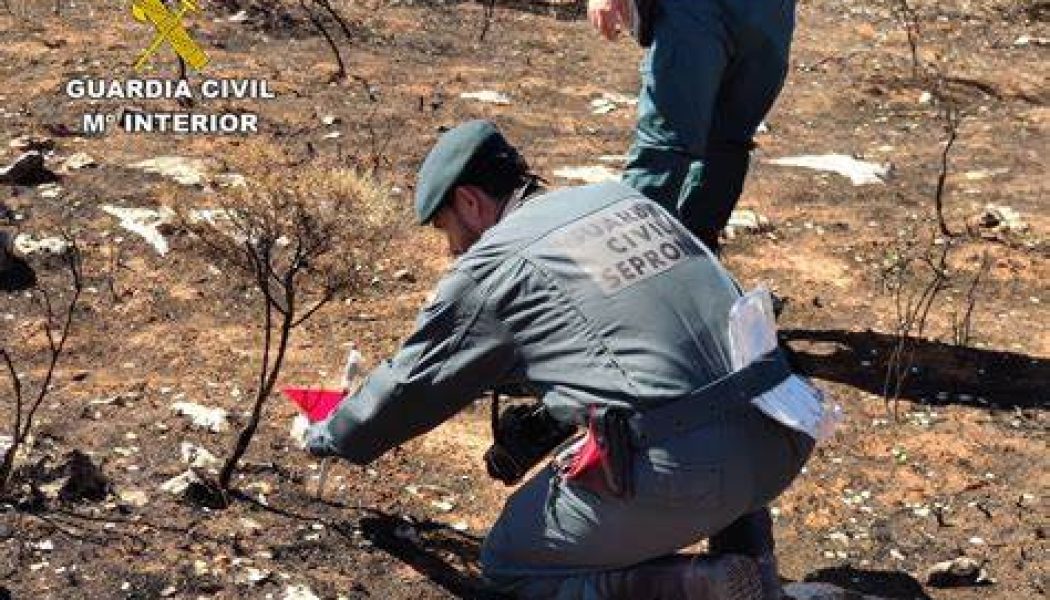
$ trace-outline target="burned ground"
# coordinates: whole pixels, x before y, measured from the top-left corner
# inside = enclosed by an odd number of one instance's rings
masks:
[[[760,136],[742,205],[769,220],[756,230],[739,230],[726,246],[726,263],[747,286],[764,282],[788,301],[780,324],[799,368],[811,375],[848,417],[836,438],[817,450],[805,474],[775,506],[783,574],[788,578],[830,581],[859,592],[899,598],[1028,598],[1046,595],[1046,408],[1050,370],[1047,296],[1047,15],[1045,3],[995,1],[916,4],[922,67],[940,74],[941,88],[914,76],[909,46],[894,3],[816,1],[802,3],[788,84]],[[59,17],[38,6],[12,0],[14,15],[0,11],[0,166],[22,153],[5,142],[30,134],[51,140],[47,163],[61,186],[5,185],[0,200],[0,227],[42,238],[69,229],[84,250],[87,289],[23,470],[19,502],[0,508],[0,598],[282,597],[289,586],[304,585],[321,597],[433,598],[476,597],[477,547],[509,491],[486,478],[479,459],[489,440],[484,404],[365,468],[335,465],[323,501],[314,498],[318,467],[287,436],[293,407],[274,397],[238,482],[240,496],[228,510],[208,510],[159,489],[187,469],[179,454],[185,441],[224,456],[234,434],[193,430],[170,406],[179,399],[227,408],[234,425],[242,424],[255,377],[259,298],[197,251],[183,228],[163,228],[172,250],[162,256],[99,207],[205,207],[226,190],[215,180],[185,187],[129,166],[163,154],[202,158],[208,173],[235,172],[253,140],[237,137],[108,134],[89,138],[76,134],[84,111],[176,110],[175,102],[69,100],[61,88],[72,77],[124,78],[149,34],[117,1],[64,7]],[[320,160],[372,170],[408,210],[416,168],[441,127],[479,116],[495,118],[540,173],[558,185],[575,183],[553,175],[562,166],[618,166],[599,157],[622,154],[630,140],[634,108],[613,95],[600,115],[591,103],[605,94],[634,95],[640,52],[626,40],[606,45],[564,4],[498,3],[483,42],[484,7],[470,2],[336,3],[351,25],[352,40],[339,39],[352,78],[340,82],[325,44],[295,4],[279,14],[246,2],[244,16],[214,8],[195,20],[194,32],[214,57],[207,76],[267,78],[276,100],[199,102],[199,111],[252,110],[261,114],[261,140],[303,164]],[[432,230],[405,228],[385,248],[368,289],[332,304],[295,334],[282,382],[334,384],[350,341],[372,365],[393,352],[446,264],[443,242]],[[15,349],[29,380],[40,374],[39,313],[24,293],[0,293],[0,336],[27,341]],[[843,153],[892,167],[884,183],[856,186],[839,175],[768,164],[779,156]],[[922,334],[901,344],[897,303],[917,296],[935,272],[907,256],[940,256],[947,243],[946,269]],[[943,589],[926,585],[926,568],[962,554],[982,562],[994,584]],[[950,237],[939,234],[932,207],[946,134],[942,112],[949,101],[964,111],[950,158],[944,198]],[[102,499],[45,493],[87,455],[108,481]],[[41,286],[62,286],[61,263],[37,253],[28,257]],[[897,400],[886,400],[887,367],[900,350],[906,375]],[[510,103],[490,104],[459,97],[482,89],[504,93]],[[985,214],[987,204],[1012,208],[1026,225]],[[95,168],[61,169],[68,156],[89,153]],[[0,385],[0,424],[11,409],[5,380]],[[155,75],[173,76],[170,54],[162,54]],[[962,332],[970,296],[974,299],[968,337]]]

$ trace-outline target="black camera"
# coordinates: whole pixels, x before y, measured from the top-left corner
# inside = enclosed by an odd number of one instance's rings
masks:
[[[493,444],[485,453],[484,458],[489,475],[507,485],[514,485],[534,466],[547,455],[575,433],[575,425],[562,423],[552,417],[541,402],[512,405],[499,413],[497,397],[493,397]]]

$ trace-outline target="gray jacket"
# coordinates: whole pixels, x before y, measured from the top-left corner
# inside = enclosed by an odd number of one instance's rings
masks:
[[[312,431],[311,450],[323,454],[337,454],[354,463],[366,464],[391,448],[437,426],[487,390],[504,384],[529,382],[557,419],[581,423],[589,405],[633,406],[643,410],[675,400],[731,371],[725,320],[739,289],[717,261],[670,214],[632,189],[616,182],[554,191],[528,201],[486,232],[439,283],[435,299],[420,312],[415,330],[395,357],[376,368],[357,392],[345,399],[335,413]]]

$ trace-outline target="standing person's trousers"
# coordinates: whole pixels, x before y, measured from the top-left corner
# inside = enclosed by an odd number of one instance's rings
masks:
[[[780,92],[787,73],[789,49],[794,27],[795,0],[661,0],[661,13],[655,24],[654,41],[643,60],[636,135],[622,180],[677,215],[690,230],[717,252],[718,233],[723,229],[741,193],[748,166],[753,135]]]
[[[763,507],[784,491],[799,472],[813,448],[812,438],[782,426],[747,404],[725,412],[709,424],[637,452],[634,459],[635,496],[628,500],[597,493],[573,481],[566,481],[551,467],[542,470],[512,495],[486,539],[481,558],[483,573],[494,588],[521,598],[568,600],[627,598],[646,600],[636,590],[647,589],[659,594],[662,567],[673,553],[723,530],[741,516]]]

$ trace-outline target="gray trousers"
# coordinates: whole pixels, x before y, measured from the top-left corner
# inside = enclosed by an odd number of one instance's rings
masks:
[[[724,227],[740,195],[748,168],[752,136],[779,93],[788,71],[788,55],[794,27],[795,0],[661,0],[662,16],[655,22],[654,41],[643,59],[636,134],[622,180],[668,209],[713,250],[717,250],[718,232]]]
[[[629,589],[638,585],[631,576],[645,572],[648,577],[675,552],[719,532],[741,516],[765,506],[786,489],[803,466],[814,446],[809,436],[788,429],[748,405],[722,414],[712,423],[638,452],[634,462],[636,494],[629,500],[601,495],[563,478],[550,465],[521,486],[508,501],[484,543],[481,560],[484,575],[494,588],[521,598],[569,600],[633,597]]]

